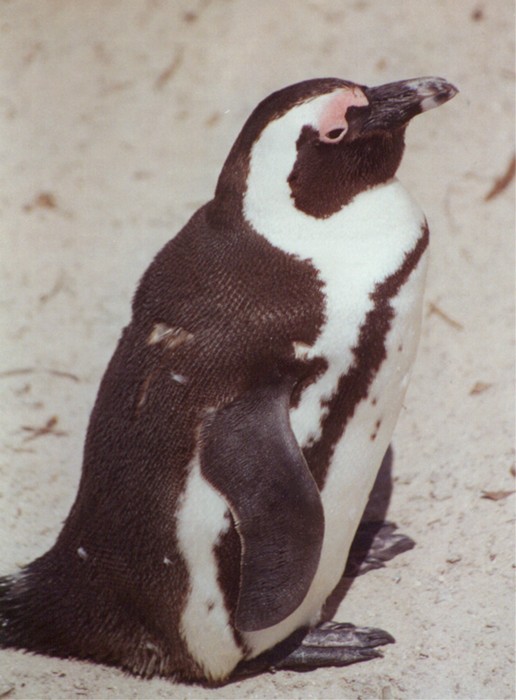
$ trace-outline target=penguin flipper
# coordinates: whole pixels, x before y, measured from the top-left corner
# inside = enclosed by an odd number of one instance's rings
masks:
[[[255,631],[275,625],[284,619],[300,605],[308,591],[318,566],[324,533],[324,515],[319,492],[290,426],[289,411],[291,383],[284,382],[250,391],[229,405],[210,415],[204,424],[202,433],[201,469],[204,476],[221,494],[227,502],[234,519],[241,543],[241,577],[235,624],[240,631]]]

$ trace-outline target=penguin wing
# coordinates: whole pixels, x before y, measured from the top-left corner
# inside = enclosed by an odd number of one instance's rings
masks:
[[[319,492],[290,426],[289,415],[291,384],[283,383],[250,391],[229,405],[210,415],[203,427],[201,466],[203,475],[224,497],[232,513],[241,542],[241,575],[239,596],[235,618],[236,627],[241,631],[256,631],[280,623],[300,605],[307,593],[318,566],[324,533],[324,514]]]

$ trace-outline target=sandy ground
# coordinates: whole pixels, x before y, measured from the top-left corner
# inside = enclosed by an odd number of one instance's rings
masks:
[[[274,89],[308,77],[335,75],[371,85],[419,75],[443,75],[461,88],[461,94],[445,107],[416,119],[408,130],[407,153],[399,175],[427,212],[433,236],[423,335],[417,365],[394,440],[394,487],[388,516],[417,541],[417,548],[353,583],[335,618],[386,628],[398,639],[379,660],[342,669],[261,675],[217,690],[179,685],[163,679],[145,681],[102,666],[5,651],[0,653],[0,697],[19,698],[514,698],[514,574],[513,417],[513,186],[502,181],[513,156],[513,3],[509,0],[329,0],[237,1],[211,0],[0,0],[1,336],[0,572],[11,572],[50,547],[72,502],[79,478],[83,437],[98,382],[129,313],[130,299],[138,278],[155,253],[211,194],[220,166],[243,121],[259,100]]]

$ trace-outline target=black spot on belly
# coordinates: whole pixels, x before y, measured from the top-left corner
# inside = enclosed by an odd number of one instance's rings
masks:
[[[375,422],[374,430],[371,434],[370,437],[371,441],[374,441],[376,438],[382,421],[380,419]]]
[[[371,295],[373,307],[368,313],[361,327],[358,342],[353,351],[354,361],[348,372],[340,377],[337,387],[332,396],[323,403],[322,410],[326,409],[321,422],[321,436],[317,441],[303,448],[305,456],[319,488],[323,487],[327,473],[336,445],[344,434],[347,423],[352,417],[358,404],[368,397],[369,389],[379,369],[386,358],[386,340],[394,315],[394,310],[390,302],[399,292],[420,260],[429,243],[429,231],[426,223],[422,225],[422,233],[414,248],[406,254],[402,265],[393,273],[376,286]],[[371,440],[376,438],[376,432],[371,435]],[[372,398],[372,405],[376,404],[376,398]]]

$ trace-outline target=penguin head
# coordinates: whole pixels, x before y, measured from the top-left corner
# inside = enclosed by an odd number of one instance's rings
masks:
[[[314,218],[327,218],[338,211],[362,191],[393,178],[401,161],[404,147],[404,134],[407,124],[415,115],[444,103],[457,94],[457,89],[441,78],[421,78],[401,81],[371,88],[335,78],[304,81],[275,92],[260,103],[246,122],[227,159],[218,182],[215,200],[222,209],[230,211],[269,207],[273,210],[275,205],[288,200],[291,206]]]

